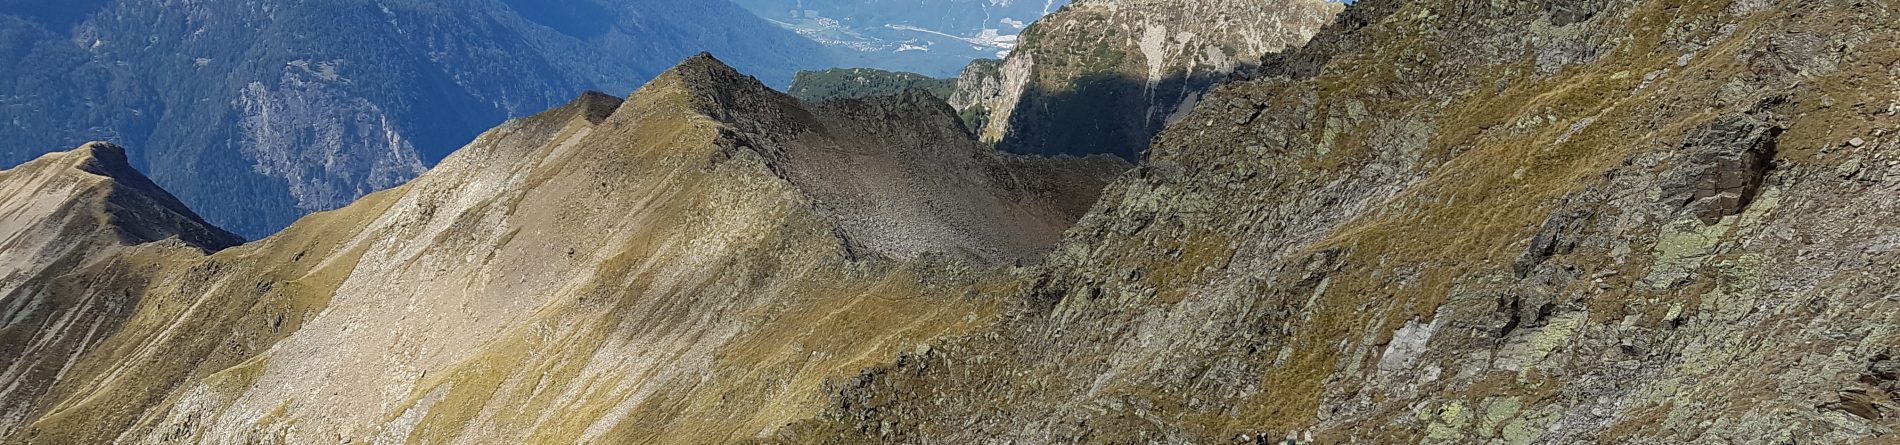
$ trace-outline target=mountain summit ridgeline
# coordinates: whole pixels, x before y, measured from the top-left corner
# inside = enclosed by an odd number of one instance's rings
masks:
[[[269,235],[308,213],[341,207],[366,194],[405,183],[484,130],[500,122],[551,107],[586,89],[630,90],[692,53],[713,49],[778,85],[788,84],[794,71],[830,67],[822,46],[758,18],[725,0],[568,0],[196,1],[178,5],[130,0],[0,2],[0,102],[0,163],[12,165],[89,140],[108,140],[128,147],[129,161],[214,223],[253,239]]]
[[[1100,34],[1104,56],[1124,43],[1200,60],[1229,52],[1186,23],[1109,20],[1155,10],[1255,19],[1302,11],[1325,15],[1307,42],[1264,40],[1255,49],[1286,46],[1193,92],[1149,140],[1128,137],[1154,127],[1111,124],[1115,132],[1075,129],[1108,142],[1146,141],[1137,165],[1112,156],[1027,156],[978,140],[965,112],[924,91],[804,103],[706,54],[689,57],[623,98],[596,92],[490,129],[419,177],[242,245],[139,176],[112,145],[93,144],[0,172],[0,341],[0,443],[463,443],[803,444],[1120,443],[1204,444],[1879,443],[1900,426],[1900,292],[1895,189],[1900,189],[1900,11],[1885,2],[1710,0],[1370,0],[1300,9],[1195,9],[1224,2],[1081,1],[1031,27],[1026,39],[1068,28]],[[1058,130],[1079,115],[1040,105],[1002,120],[1010,127],[1039,112]],[[1103,94],[1173,107],[1146,84]],[[1292,27],[1236,35],[1293,36]]]
[[[705,54],[688,59],[625,99],[592,92],[557,108],[492,129],[417,180],[337,210],[312,215],[270,238],[209,254],[152,248],[99,252],[88,268],[45,267],[64,284],[17,290],[8,302],[111,300],[113,310],[40,304],[10,307],[10,328],[37,345],[8,358],[41,371],[9,375],[8,406],[24,406],[4,427],[10,441],[165,443],[396,437],[428,441],[588,441],[608,437],[702,443],[781,425],[822,407],[804,391],[832,374],[872,364],[897,348],[968,327],[994,313],[994,302],[969,296],[968,286],[1004,286],[987,271],[1040,257],[1126,163],[1110,157],[1048,159],[1002,154],[976,144],[946,104],[922,95],[831,103],[812,109]],[[749,377],[761,371],[782,375],[783,382],[759,387]],[[739,406],[781,406],[779,414],[760,416]],[[8,174],[0,184],[23,187],[26,176]],[[51,222],[9,226],[33,234]],[[203,242],[207,247],[229,247],[228,235]],[[28,166],[84,155],[86,148]],[[812,328],[829,334],[798,341]]]

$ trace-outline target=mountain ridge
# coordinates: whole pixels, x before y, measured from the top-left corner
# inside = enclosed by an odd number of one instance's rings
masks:
[[[887,161],[913,143],[949,149],[972,166],[1107,176],[1126,166],[1106,159],[1030,163],[983,153],[941,102],[895,98],[886,106],[843,106],[843,110],[933,114],[916,125],[842,124],[846,111],[801,112],[803,105],[706,55],[691,57],[624,99],[587,92],[569,104],[492,129],[415,181],[368,197],[336,211],[312,214],[279,234],[205,257],[149,263],[127,256],[79,276],[111,285],[130,299],[92,346],[71,352],[70,370],[21,405],[34,407],[6,437],[6,444],[41,441],[154,443],[393,438],[449,442],[631,440],[714,444],[713,430],[750,436],[819,409],[805,390],[843,369],[854,369],[917,341],[977,324],[992,305],[965,293],[967,288],[1004,285],[984,276],[1026,253],[1013,241],[994,249],[895,243],[868,230],[865,222],[916,223],[917,215],[857,207],[844,199],[861,191],[818,188],[841,183],[834,174],[919,175],[915,170],[811,170],[810,151],[850,152]],[[1033,215],[1065,216],[1093,193],[1027,188],[1015,195],[1019,209],[1057,196],[1063,208]],[[789,334],[812,329],[856,334],[845,341],[785,343]],[[97,290],[55,287],[46,298],[76,298]],[[734,402],[776,405],[772,413],[732,410]],[[743,376],[773,372],[784,379],[761,387]],[[1020,239],[1044,249],[1052,234],[1031,231]],[[997,238],[929,238],[989,247]],[[522,407],[566,405],[564,417]],[[1016,191],[1009,182],[967,182],[974,186]],[[755,128],[800,129],[768,139]],[[608,391],[601,381],[640,382]],[[862,128],[886,128],[890,133],[864,135]],[[547,390],[575,395],[549,401]]]
[[[1102,180],[1125,168],[1127,164],[1102,157],[1056,159],[1040,170],[1048,176],[1029,182],[1005,173],[1024,162],[975,143],[954,110],[937,98],[914,90],[891,96],[808,104],[773,90],[704,53],[690,58],[661,77],[675,76],[690,89],[697,110],[736,129],[736,134],[725,135],[733,146],[758,152],[776,174],[789,181],[842,221],[842,231],[856,246],[903,259],[927,252],[956,254],[991,262],[1025,260],[1051,245],[1094,196],[1068,196],[1061,189],[1094,190],[1106,185]],[[1054,192],[1072,202],[1042,204],[1032,192]],[[1086,164],[1087,173],[1068,174],[1062,164]],[[1000,195],[967,194],[965,190],[998,190]],[[1053,215],[1024,209],[1066,209]]]
[[[95,141],[66,152],[50,154],[0,173],[0,252],[0,356],[7,364],[0,372],[0,402],[11,408],[0,416],[0,437],[13,430],[29,413],[20,407],[51,390],[49,382],[60,379],[78,356],[99,346],[96,332],[113,328],[131,311],[122,289],[108,280],[79,279],[90,272],[113,268],[127,257],[159,261],[183,261],[239,245],[243,239],[208,224],[129,165],[122,147]],[[62,299],[55,294],[77,290],[78,295]]]
[[[796,69],[826,66],[823,47],[774,26],[723,0],[645,2],[574,0],[561,3],[588,6],[592,14],[525,17],[507,2],[496,0],[388,0],[380,2],[244,2],[220,0],[164,9],[144,2],[96,1],[65,26],[33,15],[44,5],[0,12],[0,91],[0,106],[17,118],[1,123],[0,163],[21,163],[45,151],[90,140],[108,140],[132,147],[131,163],[217,224],[255,239],[276,231],[305,213],[339,207],[362,195],[405,182],[476,134],[504,120],[558,105],[586,89],[630,90],[694,51],[718,50],[775,82],[788,82]],[[605,32],[583,38],[568,34],[564,18],[585,17],[612,25]],[[750,31],[725,38],[721,26],[743,27]]]
[[[1049,190],[1033,184],[1036,165],[1102,181],[1113,169],[1078,158],[1021,158],[985,149],[943,104],[921,93],[806,105],[706,56],[691,58],[621,101],[596,95],[491,130],[416,181],[299,222],[280,235],[210,254],[152,243],[73,273],[38,301],[103,300],[99,328],[50,322],[38,330],[90,346],[51,350],[33,365],[54,380],[1,442],[262,443],[267,442],[910,444],[965,443],[1856,443],[1884,441],[1900,423],[1899,285],[1896,281],[1900,130],[1899,10],[1883,3],[1826,1],[1360,0],[1302,47],[1266,58],[1257,74],[1223,82],[1156,136],[1141,162],[1098,189]],[[1061,230],[969,231],[968,219],[1044,229],[1042,216],[1078,218]]]

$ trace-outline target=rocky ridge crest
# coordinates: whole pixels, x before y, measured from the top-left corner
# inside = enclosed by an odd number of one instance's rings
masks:
[[[590,92],[564,106],[493,129],[416,180],[335,211],[312,215],[273,237],[214,253],[115,255],[63,279],[88,285],[44,289],[46,301],[114,299],[96,324],[22,326],[21,333],[86,341],[56,351],[15,405],[4,443],[194,443],[412,440],[453,443],[618,441],[713,444],[770,431],[822,408],[810,391],[837,375],[946,332],[968,329],[994,312],[994,302],[970,297],[980,289],[1006,285],[1007,261],[1035,256],[1061,231],[1024,227],[1067,226],[1122,163],[1112,159],[1033,160],[982,152],[942,103],[912,96],[834,104],[816,112],[703,54],[680,64],[625,99]],[[900,211],[854,205],[862,180],[924,183],[968,175],[955,189],[902,189],[924,197],[883,196],[868,201],[917,203]],[[1010,226],[954,216],[961,199],[1008,200]],[[1059,185],[1011,177],[1018,166],[1067,175]],[[937,152],[929,168],[894,156]],[[934,224],[907,238],[882,229]],[[857,168],[819,170],[840,157]],[[882,118],[873,124],[830,120]]]
[[[11,407],[0,418],[0,436],[7,435],[27,420],[27,411],[16,409],[43,395],[80,354],[98,347],[98,332],[112,330],[132,309],[115,280],[88,280],[80,278],[130,257],[174,259],[195,257],[238,245],[243,239],[208,224],[129,165],[122,147],[96,141],[70,151],[54,153],[0,173],[0,360],[8,364],[0,372],[0,405]]]

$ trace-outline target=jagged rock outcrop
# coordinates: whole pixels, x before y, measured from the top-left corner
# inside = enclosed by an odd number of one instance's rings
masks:
[[[690,84],[706,85],[694,99],[698,110],[731,126],[736,133],[726,135],[729,144],[762,152],[776,173],[795,184],[819,206],[836,217],[847,240],[884,256],[907,259],[923,253],[940,253],[990,261],[1030,259],[1050,247],[1087,208],[1107,181],[1128,165],[1110,156],[1034,158],[996,152],[973,141],[952,109],[929,94],[914,89],[895,96],[830,101],[808,106],[789,96],[771,90],[722,65],[702,62],[704,55],[675,69]]]
[[[1895,322],[1900,322],[1892,238],[1896,119],[1895,8],[1888,3],[1809,1],[1518,1],[1488,2],[1361,0],[1304,48],[1270,58],[1258,78],[1221,85],[1157,139],[1145,162],[1111,187],[1032,283],[1013,296],[998,325],[941,340],[838,385],[830,411],[766,441],[780,443],[1683,443],[1874,443],[1888,440],[1896,426]]]
[[[1158,131],[1193,108],[1205,91],[1237,71],[1255,65],[1263,55],[1305,43],[1344,6],[1323,0],[1277,0],[1271,1],[1081,0],[1037,21],[1024,32],[1021,44],[1002,61],[979,60],[965,69],[951,103],[984,125],[978,130],[982,140],[999,144],[1005,151],[1028,153],[1114,154],[1135,160]]]
[[[85,336],[92,345],[22,401],[5,443],[300,443],[321,442],[538,443],[550,442],[721,443],[765,434],[823,408],[823,383],[937,336],[974,327],[993,315],[996,301],[971,295],[1011,283],[1010,261],[1035,259],[1126,164],[1111,158],[1033,159],[995,153],[971,140],[947,105],[922,95],[830,103],[813,110],[704,54],[677,66],[625,99],[590,93],[565,106],[491,130],[417,180],[335,211],[315,214],[272,237],[212,254],[153,258],[119,255],[66,279],[76,283],[111,282],[124,320]],[[97,286],[63,286],[46,291],[55,300],[102,296]]]

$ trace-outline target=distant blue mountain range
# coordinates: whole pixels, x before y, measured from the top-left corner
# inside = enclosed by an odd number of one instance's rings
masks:
[[[272,233],[306,213],[340,207],[369,192],[398,185],[506,118],[538,112],[593,88],[622,95],[693,52],[708,51],[775,86],[787,85],[795,71],[835,66],[831,50],[723,0],[203,0],[188,2],[125,0],[0,0],[0,163],[9,166],[90,140],[111,140],[131,148],[133,163],[214,223],[252,238]]]

